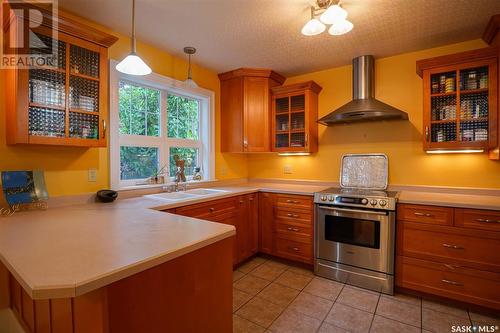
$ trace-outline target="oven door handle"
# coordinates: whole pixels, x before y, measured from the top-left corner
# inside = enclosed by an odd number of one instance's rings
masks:
[[[372,211],[359,210],[353,209],[349,209],[334,207],[336,208],[325,206],[318,205],[319,209],[323,209],[326,210],[343,212],[354,213],[361,213],[375,215],[384,216],[388,215],[384,212]]]

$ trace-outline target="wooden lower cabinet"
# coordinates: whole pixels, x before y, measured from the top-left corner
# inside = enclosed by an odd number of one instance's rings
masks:
[[[259,198],[260,202],[259,221],[260,232],[259,241],[259,251],[265,253],[291,260],[298,261],[309,264],[313,264],[313,200],[311,196],[297,195],[290,195],[271,193],[260,193]]]
[[[274,254],[274,231],[273,227],[274,223],[274,214],[273,214],[275,202],[275,195],[271,193],[259,193],[259,252],[270,254]]]
[[[245,195],[213,200],[206,202],[180,207],[175,209],[175,214],[177,214],[235,226],[237,234],[233,241],[233,265],[240,263],[258,252],[258,219],[259,205],[257,192]],[[173,213],[171,209],[169,213]]]
[[[1,297],[0,310],[6,307],[10,307],[27,333],[103,333],[144,332],[232,332],[232,290],[231,239],[227,238],[136,274],[76,297],[33,300],[25,291],[11,273],[0,262],[0,287]],[[2,304],[6,299],[8,304]]]
[[[260,192],[209,201],[197,204],[176,208],[175,214],[183,215],[215,222],[230,224],[235,226],[237,235],[234,240],[233,253],[233,264],[237,265],[259,252],[309,264],[313,264],[313,200],[312,196]],[[170,209],[170,213],[175,213]]]
[[[398,204],[396,264],[396,286],[411,290],[439,296],[484,307],[500,310],[500,235],[496,225],[491,221],[500,216],[499,212],[434,206],[425,206]],[[414,215],[415,212],[433,215],[429,216]]]

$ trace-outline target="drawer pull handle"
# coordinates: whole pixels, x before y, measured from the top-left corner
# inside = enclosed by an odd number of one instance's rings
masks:
[[[496,220],[484,219],[478,218],[480,219],[476,219],[477,222],[488,223],[500,223],[500,220]]]
[[[420,217],[434,217],[434,215],[433,214],[425,213],[415,212],[414,215]]]
[[[288,203],[292,203],[297,204],[301,202],[296,200],[291,200],[289,199],[285,201]]]
[[[290,217],[297,218],[300,216],[297,214],[288,213],[287,216]]]
[[[456,286],[463,286],[463,283],[458,282],[450,280],[444,279],[440,280],[445,283],[450,284]]]
[[[288,227],[287,230],[291,231],[298,232],[301,230],[297,228]]]
[[[443,242],[442,246],[447,248],[456,249],[464,249],[464,247],[459,245],[455,245],[444,243]]]
[[[214,212],[215,209],[213,208],[209,208],[210,212]]]
[[[297,252],[300,250],[298,247],[289,247],[289,249],[294,251]]]
[[[445,267],[449,269],[454,270],[461,267],[462,266],[449,264],[444,264]]]

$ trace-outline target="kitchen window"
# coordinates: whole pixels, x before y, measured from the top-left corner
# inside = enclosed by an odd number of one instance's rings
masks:
[[[148,184],[149,178],[157,174],[163,175],[166,182],[173,181],[176,169],[175,160],[176,156],[185,161],[185,174],[188,181],[192,178],[196,167],[200,167],[204,180],[213,179],[214,169],[214,118],[213,113],[214,93],[205,89],[189,87],[182,82],[156,74],[140,77],[129,76],[115,71],[112,60],[110,82],[111,87],[110,138],[110,164],[111,186],[115,189],[132,186]]]

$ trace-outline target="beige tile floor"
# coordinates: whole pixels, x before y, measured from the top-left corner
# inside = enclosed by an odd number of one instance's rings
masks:
[[[462,309],[401,294],[390,296],[362,289],[314,276],[311,271],[272,260],[256,257],[235,270],[233,274],[233,332],[284,332],[288,333],[299,332],[309,333],[313,332],[328,333],[357,332],[409,333],[428,332],[441,333],[451,332],[451,325],[500,325],[500,318],[492,318]]]

